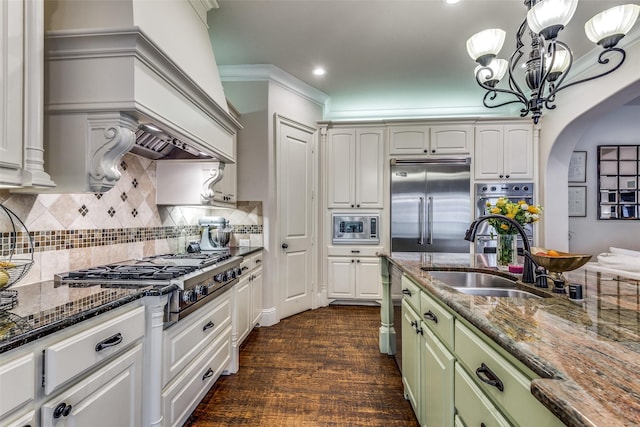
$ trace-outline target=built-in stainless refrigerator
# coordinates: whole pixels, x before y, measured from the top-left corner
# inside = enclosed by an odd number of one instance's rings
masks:
[[[449,159],[414,161],[396,159],[391,166],[391,247],[393,252],[437,252],[470,253],[470,243],[464,239],[465,232],[473,219],[470,191],[470,159]]]

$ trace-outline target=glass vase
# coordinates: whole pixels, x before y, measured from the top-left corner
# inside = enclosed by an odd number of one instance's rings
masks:
[[[508,270],[508,265],[513,265],[517,263],[517,234],[497,234],[497,241],[496,253],[497,259],[497,267],[501,270]]]

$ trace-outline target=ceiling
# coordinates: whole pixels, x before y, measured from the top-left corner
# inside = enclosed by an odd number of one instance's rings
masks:
[[[330,100],[325,112],[325,119],[466,116],[488,115],[495,112],[482,106],[483,90],[476,85],[473,73],[476,63],[466,54],[466,39],[480,30],[496,27],[507,30],[507,39],[499,57],[507,58],[515,48],[515,34],[527,11],[522,0],[465,0],[452,6],[436,0],[218,0],[219,8],[210,13],[209,22],[212,42],[218,65],[272,64],[328,95]],[[598,12],[630,1],[581,0],[572,21],[559,37],[570,45],[577,58],[595,47],[584,35],[584,23]],[[324,77],[312,76],[312,68],[320,65],[328,69]]]

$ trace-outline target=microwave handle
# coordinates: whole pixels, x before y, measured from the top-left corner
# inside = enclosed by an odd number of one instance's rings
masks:
[[[433,244],[433,197],[428,197],[427,210],[427,229],[428,243],[429,245]]]
[[[423,245],[424,243],[424,198],[420,196],[419,201],[419,213],[418,211],[419,217],[419,235],[418,244]]]

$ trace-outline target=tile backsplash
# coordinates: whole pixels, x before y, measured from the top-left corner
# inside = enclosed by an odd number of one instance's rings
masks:
[[[183,248],[177,248],[180,235],[189,240],[200,239],[199,218],[203,216],[224,216],[235,230],[230,245],[237,246],[241,240],[248,240],[252,246],[263,246],[263,223],[261,202],[237,202],[237,209],[216,209],[204,207],[158,206],[155,202],[156,193],[155,162],[128,152],[120,163],[121,178],[114,188],[105,193],[91,194],[24,194],[12,193],[8,190],[0,190],[0,203],[13,212],[25,225],[34,244],[30,251],[29,237],[24,234],[18,234],[16,248],[10,247],[10,228],[6,218],[0,218],[1,254],[5,258],[9,252],[33,252],[34,264],[28,274],[15,286],[51,279],[55,273],[133,258],[171,252],[180,252]]]

